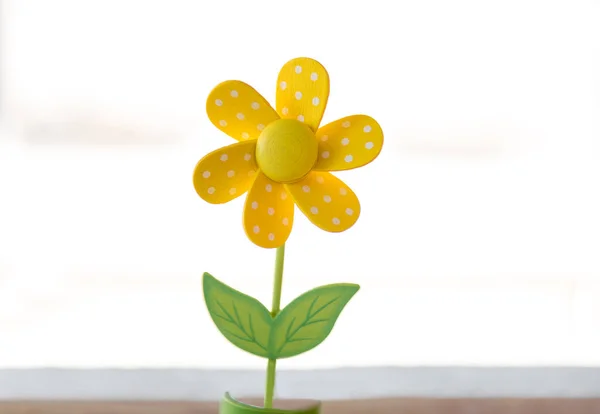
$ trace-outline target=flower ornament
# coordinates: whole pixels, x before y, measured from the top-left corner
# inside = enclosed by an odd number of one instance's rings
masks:
[[[205,272],[203,278],[204,299],[211,318],[220,332],[231,344],[251,354],[267,359],[264,407],[245,405],[226,394],[220,405],[220,413],[235,414],[263,413],[318,414],[321,406],[317,403],[303,409],[285,410],[273,409],[277,360],[296,356],[314,349],[328,337],[342,311],[360,287],[352,283],[338,283],[320,286],[301,294],[285,306],[281,306],[285,245],[291,231],[296,204],[312,223],[325,231],[340,232],[348,229],[359,219],[360,205],[354,192],[330,172],[353,169],[367,164],[377,157],[383,146],[383,131],[374,119],[365,115],[349,116],[320,127],[329,94],[329,76],[321,64],[310,58],[296,58],[286,63],[279,73],[276,92],[276,110],[254,89],[244,82],[232,80],[221,83],[210,92],[206,105],[208,117],[215,126],[239,142],[211,152],[197,163],[193,176],[194,188],[203,200],[215,204],[226,203],[247,192],[244,208],[243,223],[246,234],[253,243],[263,248],[276,248],[271,310],[267,309],[260,301],[231,287]]]
[[[309,58],[296,58],[286,63],[279,73],[276,91],[276,110],[254,89],[246,83],[235,80],[226,81],[216,86],[209,95],[206,106],[208,117],[215,126],[238,142],[211,152],[197,163],[193,176],[194,189],[202,199],[213,204],[227,203],[247,192],[242,223],[248,238],[255,244],[264,248],[274,248],[282,246],[288,238],[292,228],[295,203],[312,223],[325,231],[340,232],[349,229],[357,220],[360,213],[360,203],[354,192],[330,172],[348,170],[363,166],[374,160],[381,151],[383,143],[383,131],[374,119],[365,115],[352,115],[320,127],[329,94],[329,75],[319,62]]]

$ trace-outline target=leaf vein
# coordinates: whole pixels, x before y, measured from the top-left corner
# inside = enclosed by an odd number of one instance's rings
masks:
[[[220,307],[222,312],[229,318],[228,321],[235,324],[235,322],[232,317],[222,304],[217,300],[216,302],[219,307]]]
[[[308,316],[307,319],[308,320],[312,318],[322,311],[327,307],[339,299],[339,296],[338,296],[326,303],[316,310],[313,314]]]
[[[255,334],[252,322],[252,314],[250,313],[248,313],[248,318],[249,328],[251,335],[251,337],[254,341],[255,339]]]
[[[314,324],[323,322],[327,322],[329,320],[327,319],[314,319],[316,320],[309,321],[304,324],[304,326],[306,326]]]
[[[327,319],[320,319],[311,321],[312,318],[321,312],[330,305],[339,299],[339,296],[334,298],[327,302],[312,313],[312,309],[320,297],[321,296],[316,296],[311,303],[307,311],[307,315],[304,321],[295,329],[290,333],[291,327],[295,319],[294,317],[292,321],[288,327],[285,340],[277,352],[280,353],[284,349],[287,344],[291,343],[311,339],[309,338],[294,338],[295,335],[303,328],[309,325],[316,323],[327,321]]]
[[[310,305],[307,311],[307,315],[310,315],[313,307],[320,297],[318,294],[313,300]]]
[[[219,301],[216,301],[217,304],[229,319],[227,319],[218,314],[218,316],[230,323],[236,326],[246,337],[246,341],[256,342],[252,336],[247,333],[241,322],[239,318],[239,314],[234,302],[233,304],[233,308],[237,318],[237,322]],[[238,335],[232,334],[235,336],[240,336]]]
[[[299,337],[301,338],[297,338],[289,340],[289,343],[304,341],[310,340],[314,340],[316,338],[308,337]]]
[[[286,331],[286,338],[289,338],[290,336],[290,332],[295,321],[296,317],[293,317]]]
[[[266,352],[266,348],[256,341],[250,338],[245,338],[232,332],[231,331],[224,328],[222,328],[224,332],[225,333],[238,339],[245,342],[249,342],[255,344],[264,351]]]

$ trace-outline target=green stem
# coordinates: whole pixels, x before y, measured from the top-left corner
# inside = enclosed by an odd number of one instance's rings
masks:
[[[285,246],[285,244],[276,249],[276,255],[274,277],[272,299],[272,307],[271,314],[274,318],[279,313],[280,309],[283,273]],[[266,387],[264,401],[264,408],[272,408],[275,386],[276,364],[276,359],[268,359],[266,378]]]
[[[276,254],[275,267],[273,287],[272,300],[272,308],[271,313],[274,318],[279,312],[280,308],[281,294],[282,288],[283,270],[284,264],[285,244],[276,249]]]
[[[264,400],[264,408],[272,408],[273,404],[275,384],[276,366],[276,359],[268,359],[267,371],[266,386],[266,390]]]

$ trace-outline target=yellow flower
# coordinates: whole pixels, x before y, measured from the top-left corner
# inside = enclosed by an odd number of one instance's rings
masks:
[[[247,192],[244,210],[243,225],[248,238],[257,245],[267,249],[282,246],[288,238],[292,227],[295,203],[311,222],[325,231],[340,232],[349,229],[356,221],[360,213],[360,204],[353,191],[329,171],[349,170],[366,165],[377,157],[383,145],[383,131],[374,119],[365,115],[353,115],[335,121],[319,128],[329,96],[329,77],[324,67],[317,61],[307,58],[296,58],[286,63],[279,73],[276,92],[276,112],[254,88],[240,81],[226,81],[216,86],[207,99],[206,109],[209,118],[216,127],[239,142],[213,151],[200,160],[196,166],[193,177],[194,187],[201,198],[212,204],[226,203]]]

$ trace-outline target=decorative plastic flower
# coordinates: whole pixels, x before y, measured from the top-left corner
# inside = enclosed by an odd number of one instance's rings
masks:
[[[276,98],[276,112],[257,91],[247,84],[236,80],[225,81],[214,88],[207,100],[206,110],[209,118],[216,127],[239,142],[213,151],[199,161],[194,171],[193,180],[196,191],[203,200],[215,204],[226,203],[247,192],[243,222],[246,234],[253,243],[264,248],[274,248],[283,245],[288,238],[292,227],[295,203],[311,222],[325,231],[340,232],[349,229],[357,220],[360,213],[359,200],[350,188],[329,172],[353,169],[366,165],[377,157],[383,146],[383,131],[374,119],[365,115],[353,115],[335,121],[319,128],[329,96],[329,77],[324,67],[317,61],[307,58],[297,58],[285,63],[278,76]]]

